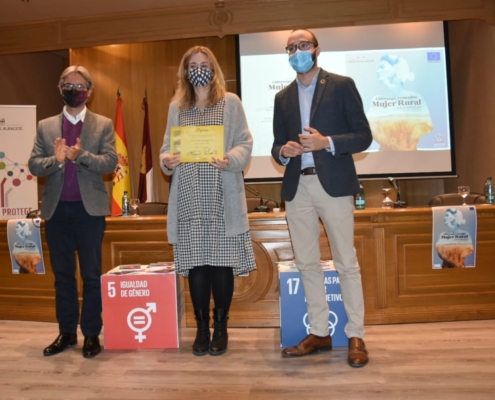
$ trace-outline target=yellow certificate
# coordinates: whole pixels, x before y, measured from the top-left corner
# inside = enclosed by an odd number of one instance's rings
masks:
[[[176,155],[180,155],[180,162],[211,162],[213,157],[223,159],[224,155],[224,125],[215,125],[213,126],[183,126],[171,128],[171,154]]]

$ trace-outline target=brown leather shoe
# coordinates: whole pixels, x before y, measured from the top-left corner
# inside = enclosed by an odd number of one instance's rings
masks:
[[[360,338],[356,337],[349,338],[348,360],[349,366],[357,368],[362,367],[366,365],[369,361],[368,352],[366,349],[364,341]]]
[[[307,355],[316,352],[324,352],[332,350],[332,341],[330,335],[324,337],[320,337],[312,334],[310,334],[302,340],[297,346],[287,348],[282,351],[282,357],[299,357]]]

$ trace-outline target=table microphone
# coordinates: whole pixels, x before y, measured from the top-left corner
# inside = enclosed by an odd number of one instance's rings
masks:
[[[244,184],[245,188],[246,188],[253,193],[260,197],[260,206],[255,208],[254,210],[257,212],[267,212],[270,210],[269,209],[264,203],[263,197],[261,193],[257,190],[250,186],[246,184]]]
[[[394,207],[397,208],[404,208],[407,206],[406,202],[402,201],[401,200],[400,190],[399,186],[396,182],[394,178],[390,177],[389,176],[389,180],[397,191],[397,200],[398,201],[394,202]]]

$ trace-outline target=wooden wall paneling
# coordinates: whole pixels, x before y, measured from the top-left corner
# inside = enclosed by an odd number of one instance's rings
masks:
[[[495,176],[495,158],[493,154],[495,147],[495,115],[492,111],[495,106],[495,81],[492,74],[495,69],[495,56],[493,50],[495,43],[495,28],[481,21],[455,21],[449,23],[450,61],[452,81],[453,113],[455,124],[456,157],[458,178],[445,181],[446,192],[457,192],[457,185],[469,185],[472,192],[483,192],[485,182],[488,176]]]
[[[257,215],[250,219],[250,230],[257,269],[250,273],[248,277],[235,277],[234,284],[234,295],[230,313],[229,326],[235,327],[270,326],[279,326],[279,284],[277,262],[283,260],[293,259],[293,255],[288,231],[284,214]],[[195,326],[192,303],[190,301],[188,285],[186,281],[186,313],[188,326]]]
[[[256,183],[246,182],[246,185],[256,190],[265,198],[269,198],[274,199],[278,204],[283,209],[284,203],[281,199],[281,189],[282,185],[281,182],[260,183]],[[245,190],[247,197],[258,197],[257,194],[249,190],[247,187]]]
[[[437,195],[444,193],[444,178],[433,178],[429,179],[398,179],[400,187],[402,199],[406,202],[409,207],[417,207],[427,205],[430,200]],[[381,203],[384,198],[382,188],[391,188],[390,197],[395,201],[397,196],[394,188],[388,179],[374,179],[372,180],[360,180],[365,190],[366,202],[366,208],[381,208]],[[247,182],[247,185],[259,191],[263,196],[273,198],[283,206],[281,199],[281,188],[282,184],[277,182],[263,183],[255,183]],[[246,188],[246,193],[247,197],[255,197],[257,196]]]
[[[6,53],[0,50],[0,54],[11,54],[22,52],[56,50],[69,48],[140,42],[161,40],[209,36],[217,36],[220,27],[210,25],[208,20],[209,14],[213,10],[213,5],[206,6],[165,8],[157,10],[129,12],[87,17],[78,17],[74,18],[13,25],[0,27],[0,35],[7,38],[0,48],[10,48]],[[88,32],[93,32],[89,36]]]
[[[166,125],[169,99],[173,96],[175,82],[176,70],[175,65],[168,63],[172,60],[167,59],[166,42],[152,42],[131,46],[133,57],[136,61],[132,72],[135,84],[135,103],[139,98],[139,90],[142,94],[140,104],[134,104],[134,112],[137,107],[141,108],[142,99],[147,92],[153,171],[153,184],[154,200],[166,202],[168,198],[168,193],[170,178],[165,176],[162,172],[159,165],[159,151],[163,143],[163,137]],[[136,145],[140,150],[138,156],[141,161],[141,148],[144,124],[144,111],[141,109],[141,127],[139,127],[139,116],[136,123],[136,134],[140,139]],[[137,189],[139,185],[139,172],[133,178]]]
[[[491,265],[491,257],[486,257],[487,243],[478,240],[477,266],[474,268],[433,270],[432,265],[432,242],[431,211],[392,214],[385,226],[387,285],[386,291],[387,307],[383,311],[383,324],[398,320],[402,322],[444,320],[478,318],[482,314],[490,313],[494,311],[495,274]],[[485,220],[488,216],[480,215],[480,221]]]
[[[365,324],[373,324],[495,318],[495,271],[492,267],[493,247],[495,240],[495,207],[477,206],[478,220],[478,236],[477,263],[475,268],[432,270],[431,208],[412,208],[405,210],[388,210],[374,209],[355,212],[355,246],[361,267],[366,311]],[[279,283],[276,262],[294,258],[284,213],[250,214],[250,228],[258,270],[247,277],[237,277],[229,326],[279,326]],[[108,218],[103,244],[103,273],[122,263],[144,263],[173,260],[173,250],[166,237],[166,216],[130,218]],[[42,230],[45,262],[47,266],[47,275],[12,275],[10,268],[0,269],[0,318],[5,318],[50,321],[54,321],[54,301],[53,278]],[[185,281],[186,318],[188,326],[194,326],[193,312],[186,280]],[[322,258],[329,258],[330,249],[322,227],[320,241]],[[10,257],[6,244],[0,246],[0,265],[10,266]],[[6,243],[6,223],[0,220],[0,243]],[[83,283],[77,273],[79,295]]]
[[[144,122],[144,111],[141,106],[146,92],[148,102],[150,133],[152,151],[154,186],[154,201],[166,201],[168,197],[168,180],[162,173],[159,167],[158,156],[163,140],[163,133],[165,129],[169,100],[173,94],[174,79],[167,63],[168,62],[165,51],[166,43],[162,42],[150,42],[129,45],[132,60],[129,73],[132,77],[130,94],[132,107],[129,111],[132,115],[132,132],[134,165],[132,175],[133,191],[137,196],[139,183]]]
[[[375,300],[376,308],[383,309],[387,307],[387,294],[386,290],[387,268],[387,258],[385,252],[385,235],[383,227],[375,227],[373,231],[375,246],[373,254],[375,255],[376,271],[375,279],[376,285],[376,296]]]
[[[41,232],[42,236],[41,245],[45,267],[45,274],[12,274],[12,267],[6,229],[7,221],[1,221],[0,230],[0,269],[0,319],[25,319],[35,321],[47,321],[52,322],[56,321],[55,316],[55,301],[54,278],[51,267],[48,249],[44,233],[44,222],[42,225]]]
[[[428,179],[397,179],[396,181],[399,185],[401,193],[401,199],[406,202],[408,207],[418,207],[428,205],[429,200],[439,194],[444,193],[444,178],[430,178]],[[396,190],[388,179],[377,179],[375,180],[362,180],[361,182],[365,190],[366,202],[366,208],[381,208],[381,203],[384,198],[382,188],[391,188],[389,195],[392,200],[396,201],[397,197]]]
[[[382,191],[383,187],[391,187],[389,183],[382,179],[377,180],[362,180],[361,182],[365,191],[366,205],[366,209],[373,208],[381,208],[381,203],[384,198]]]
[[[39,52],[41,53],[20,54],[0,56],[0,100],[0,104],[7,105],[36,105],[36,122],[62,112],[63,102],[57,87],[59,78],[62,72],[66,68],[68,60],[60,55],[47,52]],[[38,184],[38,199],[41,199],[44,178],[34,178]],[[34,136],[32,141],[23,144],[31,149],[34,143]]]
[[[114,218],[107,218],[107,226],[103,241],[103,273],[121,264],[137,263],[148,264],[152,262],[173,261],[173,249],[172,245],[168,243],[166,233],[166,216],[154,216],[152,217],[126,218],[112,217]]]
[[[132,168],[134,159],[132,150],[133,144],[128,133],[129,127],[129,116],[127,110],[129,106],[126,93],[130,85],[130,75],[126,73],[130,62],[130,53],[127,45],[104,48],[103,46],[93,48],[71,49],[70,54],[70,65],[81,65],[87,68],[93,81],[94,89],[89,101],[88,102],[88,108],[94,112],[110,118],[115,124],[117,91],[120,86],[123,102],[122,107],[129,159],[131,177],[133,170]],[[111,198],[112,182],[112,175],[108,174],[105,178],[107,189]]]
[[[36,117],[37,121],[60,113],[64,104],[57,87],[59,78],[65,67],[66,59],[58,55],[47,52],[23,54],[0,56],[0,88],[0,104],[5,105],[36,105]],[[36,66],[34,70],[32,66]]]
[[[133,188],[137,188],[138,184],[143,116],[141,105],[144,90],[148,89],[153,154],[157,154],[162,143],[168,105],[175,84],[177,65],[184,51],[193,44],[201,43],[211,46],[217,54],[228,80],[235,79],[234,37],[228,36],[221,40],[216,37],[89,48],[73,49],[71,53],[72,63],[79,63],[87,66],[95,77],[96,88],[89,105],[92,110],[114,119],[115,113],[116,86],[123,85],[124,115],[128,139],[130,143],[129,152]],[[455,191],[458,184],[470,184],[472,191],[482,191],[485,177],[495,174],[495,158],[490,157],[491,144],[495,135],[490,135],[494,116],[487,111],[492,103],[493,82],[489,77],[490,66],[494,59],[488,49],[495,39],[495,28],[480,21],[455,21],[450,23],[450,39],[451,45],[457,163],[459,178],[441,179],[400,180],[403,199],[411,206],[425,206],[431,198],[440,193]],[[14,100],[19,104],[38,104],[43,118],[60,112],[62,104],[57,91],[50,82],[56,80],[65,66],[45,69],[45,59],[59,58],[49,53],[4,56],[0,61],[11,72],[5,75],[7,82],[0,96],[5,104]],[[367,207],[379,207],[383,198],[381,187],[392,187],[387,180],[363,181],[367,197]],[[157,155],[154,159],[155,198],[160,201],[168,201],[169,179],[160,172]],[[280,183],[253,184],[263,195],[280,201]],[[473,131],[483,136],[483,140],[472,140]],[[29,62],[12,61],[12,57],[28,58]],[[233,80],[227,84],[229,89],[234,91],[235,85]],[[465,54],[469,54],[470,63],[465,63]],[[35,77],[35,83],[29,83],[29,76]],[[478,95],[480,90],[486,90],[485,95]],[[477,120],[476,127],[472,125],[471,119]],[[47,86],[40,89],[40,82]],[[470,94],[470,90],[476,90],[476,94]]]
[[[443,0],[416,1],[412,0],[326,0],[286,1],[270,0],[272,1],[228,2],[224,8],[215,8],[214,3],[180,7],[173,3],[168,7],[157,10],[117,13],[97,16],[72,18],[30,23],[6,25],[0,27],[0,35],[3,39],[0,45],[0,54],[9,54],[115,44],[209,36],[221,37],[233,34],[288,29],[303,26],[309,28],[328,26],[342,26],[436,20],[481,19],[491,24],[495,22],[494,0],[468,0],[447,1]]]
[[[432,198],[440,194],[444,194],[444,185],[445,179],[439,178],[432,178],[430,179],[399,179],[398,183],[400,186],[402,200],[407,202],[408,206],[417,207],[427,205]],[[393,189],[394,193],[395,189]]]
[[[86,66],[92,75],[95,87],[89,106],[93,111],[115,120],[117,90],[120,86],[123,102],[123,112],[128,150],[132,188],[134,195],[138,192],[144,117],[141,105],[146,91],[148,96],[150,131],[152,150],[155,201],[168,201],[169,178],[162,174],[159,163],[159,151],[163,143],[170,100],[173,96],[176,83],[178,66],[186,50],[195,45],[204,45],[210,48],[218,59],[226,78],[233,81],[236,75],[235,38],[231,36],[223,39],[215,38],[204,38],[105,46],[71,49],[71,63]],[[231,86],[235,88],[235,82]]]
[[[375,0],[371,1],[359,0],[342,1],[337,0],[329,1],[304,1],[287,3],[271,1],[263,4],[263,10],[257,9],[245,3],[226,7],[234,14],[233,23],[222,26],[223,31],[229,34],[293,29],[301,27],[308,28],[335,26],[346,26],[367,24],[371,21],[377,22],[388,21],[395,18],[390,6],[391,2],[387,0]]]
[[[379,267],[380,263],[376,254],[377,249],[381,249],[380,242],[377,237],[376,229],[369,216],[361,216],[361,211],[355,213],[355,221],[354,244],[360,267],[365,305],[365,324],[377,324],[381,323],[381,308],[386,307],[386,296],[379,292],[385,288],[383,284],[385,272]]]
[[[441,16],[445,14],[445,8],[448,7],[452,19],[485,19],[486,21],[493,20],[493,2],[489,2],[482,0],[466,0],[444,1],[414,0],[400,0],[396,2],[397,4],[397,16],[406,18],[423,17],[429,14],[431,18],[437,17],[442,20]]]
[[[210,25],[208,18],[214,7],[212,3],[206,6],[182,7],[173,7],[155,10],[131,12],[114,14],[114,18],[109,18],[105,15],[81,18],[71,21],[62,20],[61,29],[63,40],[71,43],[70,47],[78,47],[92,45],[93,40],[87,35],[87,31],[100,33],[99,44],[133,43],[140,42],[162,40],[170,38],[191,38],[207,36],[215,36],[219,31],[219,27]]]
[[[64,50],[70,48],[71,46],[61,42],[60,37],[60,23],[53,21],[40,22],[0,26],[0,36],[2,40],[0,43],[0,55],[47,51],[52,50]]]

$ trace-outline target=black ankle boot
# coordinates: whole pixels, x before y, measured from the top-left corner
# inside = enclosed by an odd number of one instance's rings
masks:
[[[214,322],[214,330],[212,340],[209,347],[209,354],[214,356],[223,354],[227,351],[228,339],[227,326],[228,314],[228,310],[224,309],[213,308]]]
[[[195,314],[197,325],[197,334],[193,346],[193,354],[197,356],[201,356],[207,354],[209,351],[210,340],[209,319],[210,319],[209,315],[210,309],[201,309],[199,310],[195,310]]]

